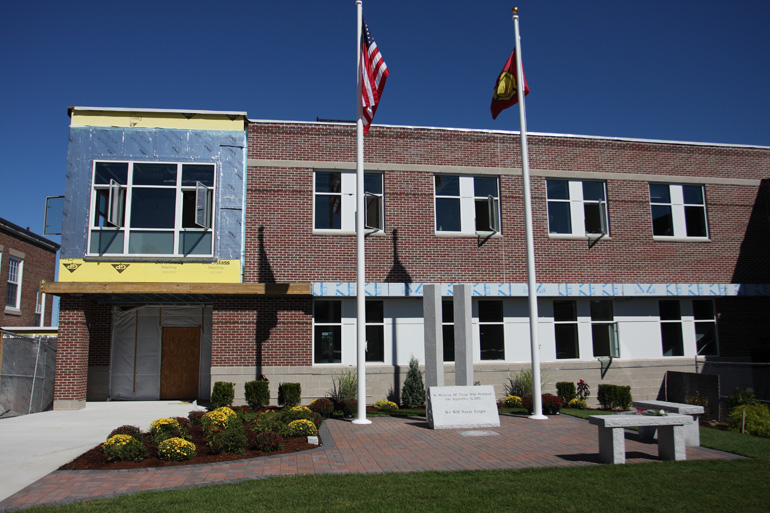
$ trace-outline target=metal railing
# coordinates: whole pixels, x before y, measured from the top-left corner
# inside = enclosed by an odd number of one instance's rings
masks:
[[[44,411],[52,407],[55,369],[57,337],[48,336],[31,336],[15,334],[0,329],[0,417]]]

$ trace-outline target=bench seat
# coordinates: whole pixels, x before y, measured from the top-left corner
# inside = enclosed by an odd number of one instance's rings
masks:
[[[686,460],[686,452],[684,427],[694,422],[691,415],[672,414],[663,416],[652,416],[635,414],[598,415],[589,415],[589,423],[597,425],[599,440],[599,454],[601,462],[620,464],[625,463],[625,428],[632,427],[654,426],[658,431],[658,453],[660,458],[666,460]]]
[[[633,408],[646,410],[648,409],[663,410],[670,413],[689,415],[693,417],[693,423],[685,426],[685,445],[689,447],[695,447],[700,446],[700,433],[698,420],[698,416],[704,414],[704,410],[703,406],[655,400],[646,400],[642,401],[632,401]],[[654,439],[657,435],[657,428],[653,426],[639,428],[639,437],[646,440]]]

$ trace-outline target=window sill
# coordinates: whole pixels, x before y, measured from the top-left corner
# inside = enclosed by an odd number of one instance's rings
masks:
[[[331,230],[327,230],[313,229],[313,235],[324,236],[332,235],[333,236],[354,236],[358,233],[355,231]],[[365,236],[387,236],[387,233],[383,230],[373,230],[369,229],[364,231]]]
[[[592,234],[591,236],[587,235],[561,234],[553,233],[549,233],[548,235],[550,239],[559,240],[571,240],[590,241],[599,240],[597,239],[606,240],[611,240],[611,236],[609,235]]]
[[[21,316],[21,312],[19,308],[7,307],[6,306],[4,312],[6,315]]]
[[[181,257],[177,256],[150,256],[128,255],[122,255],[116,254],[114,255],[107,255],[99,256],[87,255],[82,259],[87,262],[142,262],[163,263],[189,263],[193,262],[206,263],[214,263],[219,261],[212,256]]]
[[[653,236],[653,241],[664,242],[692,242],[696,243],[711,242],[711,239],[708,237],[684,237],[662,236]]]
[[[437,231],[434,236],[441,237],[447,237],[470,238],[501,238],[504,236],[499,232],[475,232],[471,233],[461,232],[455,232]]]

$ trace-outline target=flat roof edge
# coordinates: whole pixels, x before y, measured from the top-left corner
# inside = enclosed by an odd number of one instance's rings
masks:
[[[136,112],[159,113],[186,114],[220,115],[227,116],[242,116],[247,119],[247,112],[243,111],[219,111],[188,109],[166,109],[138,108],[90,107],[76,106],[70,106],[68,109],[68,115],[71,115],[73,111],[96,112]]]

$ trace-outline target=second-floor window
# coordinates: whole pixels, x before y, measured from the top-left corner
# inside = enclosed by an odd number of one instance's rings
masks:
[[[549,180],[547,182],[547,198],[549,229],[549,234],[565,234],[578,236],[609,235],[608,217],[605,182],[597,181]]]
[[[708,236],[705,194],[703,186],[699,185],[657,184],[653,183],[649,185],[653,233],[654,237],[693,238],[707,238]]]
[[[215,164],[192,163],[124,162],[98,161],[94,163],[89,246],[88,253],[92,255],[186,256],[213,256],[215,178],[216,168]]]
[[[356,227],[356,220],[355,216],[356,208],[356,173],[333,171],[316,171],[314,175],[314,230],[326,230],[355,233]],[[384,226],[383,175],[379,173],[364,173],[364,195],[365,211],[364,223],[367,230],[382,231]]]
[[[435,175],[435,220],[436,232],[460,233],[465,234],[501,232],[500,226],[499,181],[497,177],[481,176],[469,176]]]

